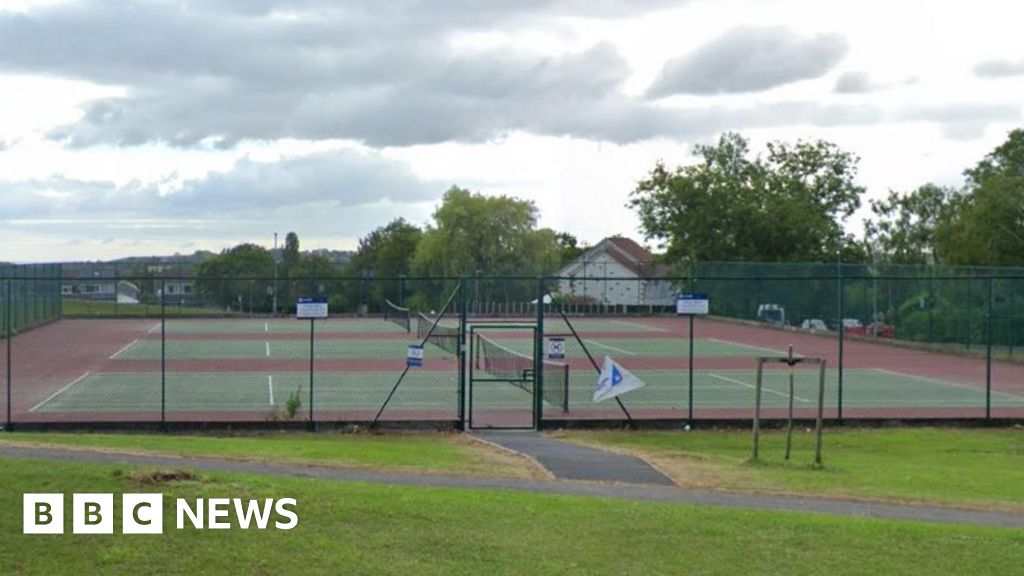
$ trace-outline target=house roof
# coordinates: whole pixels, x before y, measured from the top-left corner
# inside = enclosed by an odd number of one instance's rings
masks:
[[[571,275],[569,271],[580,267],[582,262],[592,260],[597,254],[604,253],[638,277],[648,277],[662,275],[666,272],[667,267],[656,264],[654,255],[648,250],[630,238],[616,236],[606,238],[572,262],[565,266],[559,271],[560,275]]]

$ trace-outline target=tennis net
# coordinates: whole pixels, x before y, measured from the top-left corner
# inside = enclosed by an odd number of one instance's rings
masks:
[[[501,379],[532,394],[534,359],[530,356],[512,350],[480,334],[476,334],[476,366],[496,378]],[[568,412],[568,400],[569,368],[568,364],[544,360],[542,364],[543,368],[543,382],[542,393],[543,399],[551,405],[556,406],[564,412]]]
[[[407,332],[411,332],[411,317],[409,308],[400,307],[389,300],[385,300],[384,315],[386,320],[393,322]]]
[[[454,354],[458,354],[460,330],[456,328],[445,326],[439,323],[434,329],[432,333],[430,332],[435,320],[420,312],[417,317],[416,329],[417,337],[422,341],[429,333],[430,335],[427,341],[442,349]]]

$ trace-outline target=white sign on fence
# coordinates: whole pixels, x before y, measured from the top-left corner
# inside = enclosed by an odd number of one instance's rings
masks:
[[[297,299],[296,312],[296,317],[300,319],[324,319],[328,317],[328,306],[327,299],[323,297],[301,297]]]

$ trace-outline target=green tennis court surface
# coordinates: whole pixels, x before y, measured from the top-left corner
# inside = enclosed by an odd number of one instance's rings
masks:
[[[265,339],[251,339],[243,340],[217,339],[215,334],[211,334],[209,339],[174,340],[173,336],[168,338],[165,350],[167,359],[220,359],[253,358],[292,359],[309,358],[309,342],[305,340],[275,340],[272,333],[268,333]],[[407,339],[376,339],[370,334],[365,338],[352,338],[340,340],[320,339],[315,342],[314,356],[321,359],[399,359],[404,357],[408,344],[416,339],[414,334]],[[686,357],[689,342],[682,339],[634,339],[589,337],[582,340],[593,356],[610,355],[619,358],[634,356],[677,358]],[[751,357],[767,354],[785,354],[781,351],[710,339],[695,339],[694,352],[696,357]],[[158,360],[161,356],[162,346],[160,340],[137,340],[113,355],[110,359],[133,360]],[[522,354],[532,355],[532,340],[528,338],[495,338],[504,346]],[[585,354],[581,345],[575,339],[565,339],[567,357],[585,358]]]
[[[236,374],[207,373],[167,374],[166,403],[168,411],[213,411],[266,412],[284,405],[289,395],[300,389],[303,404],[308,399],[309,373]],[[844,374],[844,404],[849,407],[931,407],[964,408],[984,405],[985,390],[952,383],[873,370],[847,370]],[[33,408],[32,412],[160,411],[160,373],[89,373]],[[381,405],[396,380],[395,373],[316,373],[314,380],[314,403],[317,410],[375,410]],[[456,372],[411,371],[391,402],[390,409],[452,413],[457,405],[458,382]],[[752,406],[755,371],[720,370],[694,372],[694,406],[704,408],[744,408]],[[648,385],[622,398],[629,408],[685,409],[687,405],[687,374],[682,371],[635,371]],[[529,393],[509,383],[476,383],[476,408],[522,410],[529,402]],[[570,376],[570,410],[616,409],[613,403],[595,404],[590,400],[597,372],[577,371]],[[787,406],[788,371],[765,371],[763,405],[770,408]],[[816,399],[816,373],[798,370],[794,375],[796,408],[812,408]],[[993,391],[993,403],[1010,407],[1024,407],[1024,397]],[[834,407],[836,398],[835,374],[828,374],[825,404]],[[551,416],[562,413],[550,404],[545,409]]]

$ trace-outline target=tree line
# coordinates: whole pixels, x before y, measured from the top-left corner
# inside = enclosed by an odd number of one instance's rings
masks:
[[[862,237],[847,232],[845,224],[861,206],[865,188],[857,183],[859,157],[827,141],[770,142],[762,153],[753,154],[748,140],[738,133],[723,133],[716,143],[695,146],[693,162],[670,169],[661,161],[636,185],[626,205],[638,214],[642,235],[657,246],[661,260],[681,271],[694,262],[830,262],[911,264],[1024,266],[1024,129],[1010,131],[1005,141],[964,172],[964,184],[954,187],[928,183],[908,192],[890,191],[885,199],[869,201],[871,211]],[[494,281],[484,277],[531,277],[550,275],[586,250],[571,233],[538,227],[539,209],[532,202],[508,196],[487,196],[454,186],[445,193],[430,221],[422,227],[399,218],[364,235],[348,265],[339,266],[320,253],[301,252],[297,234],[289,232],[277,262],[269,249],[253,244],[240,244],[198,265],[197,284],[201,295],[221,306],[269,310],[276,296],[281,310],[299,295],[329,294],[336,307],[382,309],[388,300],[425,309],[434,306],[449,286],[444,281],[382,279],[464,277],[475,279],[473,289],[493,300],[520,298],[535,293],[529,282]],[[277,276],[278,282],[269,287],[261,280]]]

